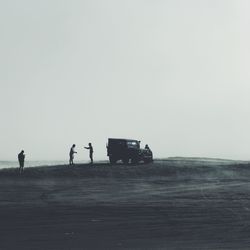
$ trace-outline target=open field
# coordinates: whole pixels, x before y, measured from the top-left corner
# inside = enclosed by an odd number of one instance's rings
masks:
[[[112,166],[106,163],[99,163],[92,166],[84,164],[71,167],[61,165],[49,167],[27,168],[22,176],[17,175],[17,169],[4,169],[0,171],[0,249],[70,249],[214,249],[249,249],[250,243],[250,164],[242,162],[177,158],[165,160],[158,160],[151,164],[143,165],[120,165]]]

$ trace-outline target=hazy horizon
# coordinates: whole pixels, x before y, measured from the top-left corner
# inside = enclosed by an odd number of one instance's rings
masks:
[[[250,136],[249,132],[250,122],[250,83],[250,31],[250,2],[246,0],[188,0],[144,1],[140,0],[128,1],[113,0],[103,1],[98,0],[50,1],[12,0],[0,2],[0,26],[2,34],[0,45],[1,58],[0,91],[1,133],[0,160],[16,160],[17,155],[23,148],[29,160],[67,160],[70,146],[75,143],[78,153],[75,160],[88,160],[88,152],[84,148],[90,141],[94,145],[94,159],[106,159],[106,142],[109,137],[140,139],[143,147],[147,142],[157,158],[176,156],[220,158],[242,160],[250,160]]]

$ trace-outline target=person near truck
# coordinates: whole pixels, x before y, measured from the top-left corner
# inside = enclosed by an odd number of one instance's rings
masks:
[[[93,151],[94,153],[93,148],[91,143],[87,144],[90,145],[88,147],[84,147],[84,148],[89,150],[89,155],[91,162],[92,165],[93,163]]]
[[[69,155],[70,159],[69,160],[69,165],[74,165],[73,158],[74,160],[74,154],[78,153],[75,151],[75,146],[77,145],[73,144],[70,150]]]

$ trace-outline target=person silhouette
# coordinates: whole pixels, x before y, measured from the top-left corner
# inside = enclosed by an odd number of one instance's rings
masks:
[[[69,165],[74,165],[73,158],[74,160],[74,154],[78,152],[75,151],[75,146],[77,145],[73,144],[70,150],[69,155],[70,159],[69,160]]]
[[[18,154],[19,168],[19,173],[21,174],[23,172],[24,164],[25,157],[24,150],[23,150]]]
[[[151,150],[150,149],[148,145],[147,143],[145,146],[146,151],[147,150]]]
[[[91,143],[87,144],[90,146],[88,147],[84,147],[84,148],[89,150],[89,155],[91,162],[92,165],[93,163],[93,151],[94,153],[93,148]]]

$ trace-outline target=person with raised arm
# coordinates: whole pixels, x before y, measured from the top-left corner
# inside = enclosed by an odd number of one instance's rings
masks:
[[[84,148],[89,150],[89,155],[91,162],[92,165],[93,163],[93,151],[94,153],[93,148],[91,143],[87,144],[90,145],[88,147],[84,147]]]

